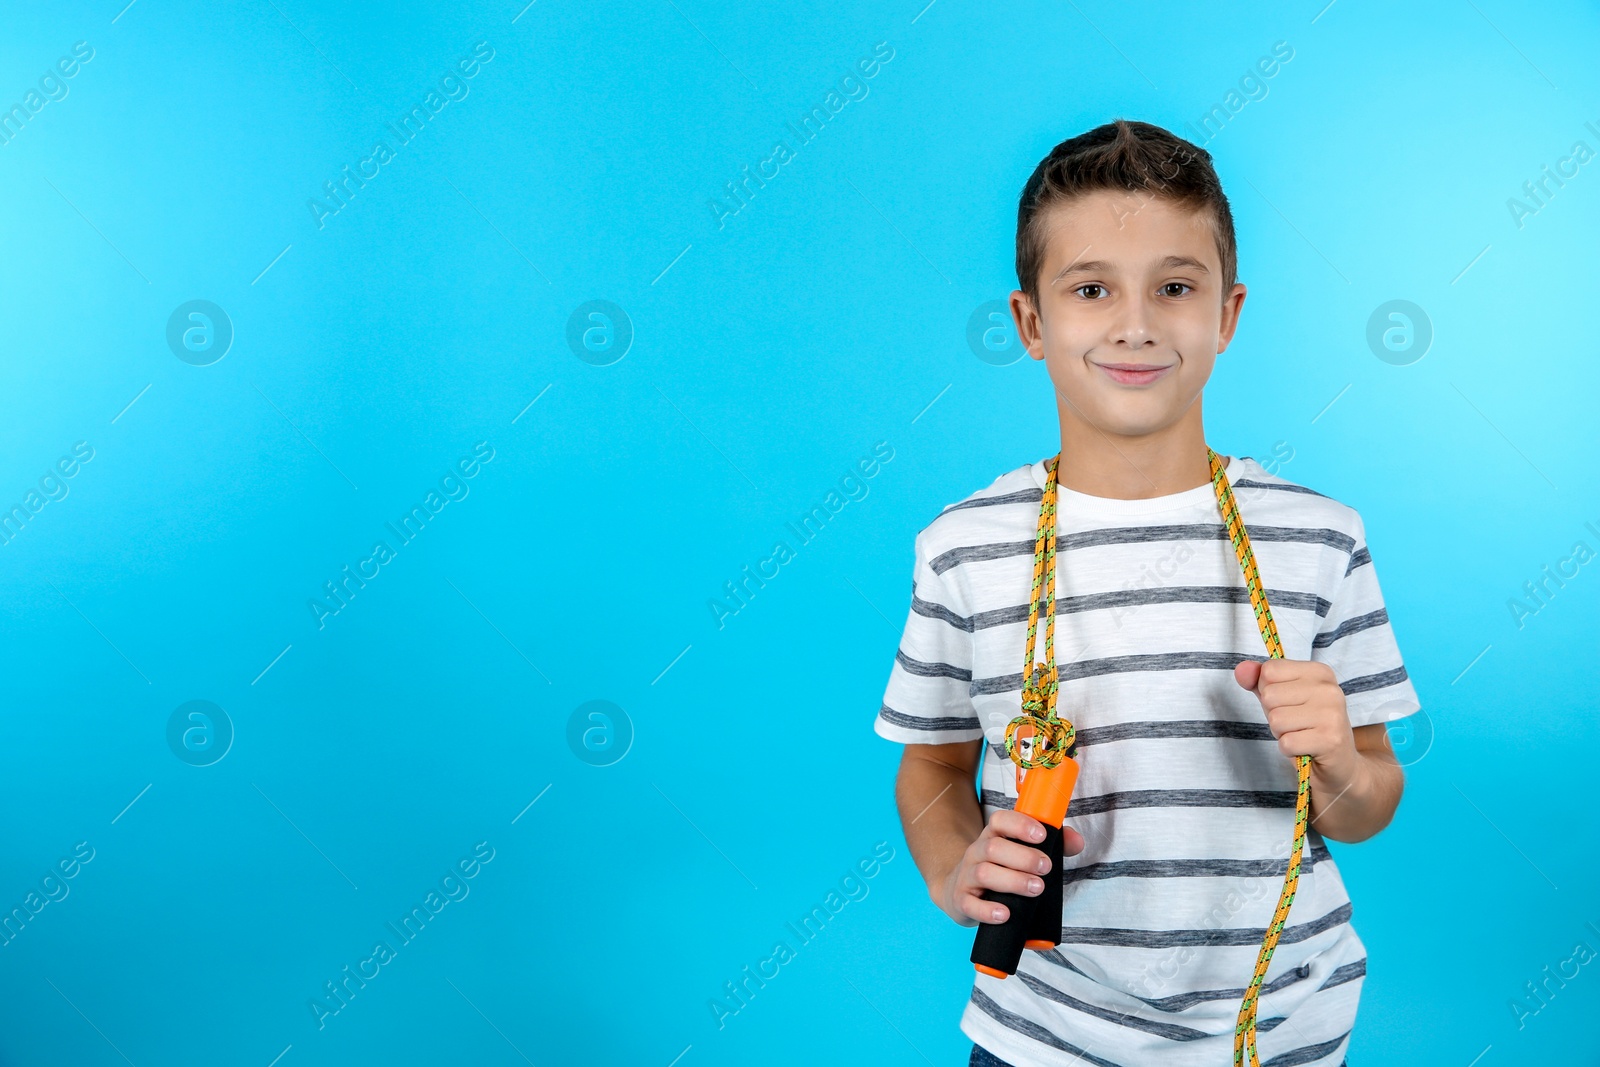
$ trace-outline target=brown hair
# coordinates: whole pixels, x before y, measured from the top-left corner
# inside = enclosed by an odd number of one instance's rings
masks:
[[[1118,119],[1059,143],[1041,160],[1023,189],[1019,203],[1015,263],[1020,287],[1038,307],[1039,277],[1045,262],[1045,215],[1048,207],[1097,190],[1147,190],[1153,195],[1210,216],[1221,263],[1224,298],[1237,280],[1237,242],[1230,207],[1207,151],[1162,128],[1148,123]]]

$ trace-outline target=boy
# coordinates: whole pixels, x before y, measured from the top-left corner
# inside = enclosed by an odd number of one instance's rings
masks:
[[[1007,725],[1019,713],[1037,528],[1048,469],[1044,460],[1020,466],[943,511],[915,537],[914,600],[874,729],[905,746],[895,790],[907,842],[935,904],[961,926],[1004,921],[1006,907],[983,898],[984,889],[1038,896],[1045,878],[1064,879],[1061,936],[1055,949],[1024,951],[1015,975],[1002,979],[979,972],[961,1021],[974,1065],[1225,1066],[1234,1060],[1236,1022],[1290,864],[1300,755],[1311,756],[1309,826],[1293,903],[1258,992],[1255,1046],[1262,1064],[1342,1065],[1365,973],[1366,950],[1351,924],[1351,903],[1324,839],[1361,842],[1389,824],[1404,786],[1383,724],[1420,709],[1395,641],[1357,511],[1269,472],[1251,457],[1222,457],[1284,652],[1270,659],[1217,501],[1201,414],[1201,390],[1234,333],[1243,302],[1231,213],[1207,152],[1149,123],[1116,121],[1059,144],[1037,167],[1020,197],[1013,317],[1029,355],[1045,362],[1056,393],[1061,444],[1055,517],[1057,715],[1076,726],[1078,774],[1059,871],[1036,848],[1044,826],[1015,810],[1018,773],[1003,744]],[[1043,608],[1034,662],[1044,662]],[[980,796],[972,780],[985,747]]]

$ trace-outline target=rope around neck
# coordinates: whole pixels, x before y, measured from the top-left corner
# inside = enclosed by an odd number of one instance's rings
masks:
[[[1004,735],[1006,756],[1023,769],[1054,767],[1077,753],[1075,725],[1057,716],[1056,702],[1059,685],[1054,656],[1055,524],[1060,453],[1046,461],[1047,480],[1041,503],[1037,528],[1023,676],[1022,714],[1011,720]],[[1252,979],[1242,1001],[1235,1032],[1233,1065],[1241,1067],[1247,1050],[1250,1067],[1260,1067],[1256,1046],[1256,1019],[1260,989],[1296,893],[1308,821],[1310,794],[1310,756],[1296,756],[1298,778],[1293,845],[1279,901],[1262,943]],[[1218,505],[1249,593],[1252,609],[1270,658],[1284,658],[1284,651],[1261,582],[1250,543],[1220,457],[1207,446],[1207,456]],[[1033,662],[1042,597],[1046,619],[1044,663]],[[1031,727],[1034,739],[1031,755],[1023,756],[1018,744],[1018,731]]]

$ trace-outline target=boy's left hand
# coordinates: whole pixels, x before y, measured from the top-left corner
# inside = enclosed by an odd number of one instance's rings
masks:
[[[1264,661],[1244,660],[1236,666],[1234,674],[1239,686],[1256,693],[1268,718],[1269,727],[1286,757],[1312,756],[1311,783],[1313,790],[1324,795],[1341,795],[1360,773],[1361,764],[1347,710],[1345,697],[1332,668],[1323,662],[1270,658]]]

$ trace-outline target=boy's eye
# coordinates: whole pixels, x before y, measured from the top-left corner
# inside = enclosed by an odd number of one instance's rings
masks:
[[[1102,299],[1106,288],[1096,283],[1089,283],[1072,290],[1076,293],[1091,301]],[[1161,287],[1162,294],[1171,297],[1181,297],[1194,288],[1186,283],[1167,283]]]

